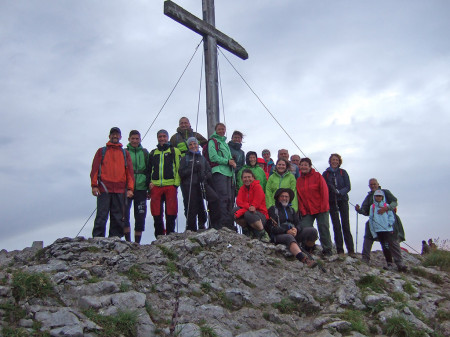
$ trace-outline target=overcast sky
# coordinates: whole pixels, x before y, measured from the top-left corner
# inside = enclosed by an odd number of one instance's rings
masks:
[[[250,58],[244,61],[223,50],[227,57],[320,172],[328,168],[328,156],[334,152],[341,154],[352,183],[349,202],[360,205],[368,192],[368,178],[376,177],[383,188],[389,189],[399,200],[398,212],[405,226],[407,243],[419,251],[423,238],[450,239],[449,213],[450,161],[449,151],[450,105],[450,4],[447,0],[399,1],[304,1],[300,0],[268,1],[216,0],[216,26],[246,48]],[[111,126],[120,126],[124,137],[121,142],[126,146],[128,132],[132,129],[147,131],[202,38],[163,14],[163,0],[144,1],[25,0],[0,2],[0,105],[1,109],[0,168],[1,249],[22,249],[36,240],[43,240],[46,246],[62,236],[74,237],[97,205],[91,193],[89,174],[95,151],[106,143]],[[270,149],[275,160],[277,149],[287,148],[291,154],[301,152],[280,128],[219,51],[219,62],[223,99],[221,120],[226,122],[229,134],[236,129],[245,133],[243,151]],[[180,116],[188,116],[195,129],[199,93],[202,89],[197,131],[206,135],[204,83],[200,85],[202,51],[200,47],[184,77],[143,141],[143,146],[151,150],[156,146],[156,131],[163,128],[174,134]],[[178,4],[198,17],[202,15],[200,0],[177,0]],[[152,218],[149,214],[142,242],[149,243],[154,239]],[[359,216],[358,252],[361,250],[366,217]],[[80,234],[87,237],[91,235],[93,223],[92,217]],[[355,238],[357,219],[354,211],[349,214]],[[185,221],[180,201],[179,231],[183,230]]]

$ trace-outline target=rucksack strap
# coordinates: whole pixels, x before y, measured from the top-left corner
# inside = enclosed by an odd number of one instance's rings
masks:
[[[107,146],[103,146],[105,147],[102,147],[102,156],[100,166],[99,164],[98,178],[100,181],[101,173],[101,169],[104,159],[107,150]],[[126,151],[123,147],[122,149],[124,157],[124,161],[125,169],[127,168],[127,164]]]

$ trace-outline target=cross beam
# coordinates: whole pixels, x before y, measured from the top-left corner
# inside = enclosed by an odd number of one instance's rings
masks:
[[[220,121],[219,107],[217,57],[217,45],[218,45],[244,60],[248,58],[248,54],[245,49],[234,40],[215,28],[214,0],[202,0],[203,20],[198,18],[171,1],[169,0],[164,2],[164,14],[204,37],[205,65],[206,96],[208,137],[214,133],[214,127]]]

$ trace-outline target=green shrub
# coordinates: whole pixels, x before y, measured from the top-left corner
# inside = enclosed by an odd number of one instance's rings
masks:
[[[423,331],[419,330],[410,322],[403,317],[399,316],[393,316],[395,317],[388,318],[386,324],[386,332],[390,335],[394,335],[400,337],[421,337],[426,335]]]
[[[17,324],[19,320],[26,317],[26,311],[19,306],[15,304],[11,303],[0,303],[0,310],[3,310],[5,313],[3,317],[4,320],[11,325]]]
[[[362,334],[367,335],[368,335],[369,331],[369,330],[365,322],[365,317],[363,312],[356,310],[346,310],[343,314],[339,314],[341,318],[351,323],[351,329],[352,331],[356,331]]]
[[[135,282],[141,280],[148,279],[148,277],[146,274],[142,273],[142,271],[139,265],[133,265],[129,270],[124,273],[123,274],[123,275],[128,277],[130,280]]]
[[[379,277],[375,275],[366,275],[362,277],[361,277],[356,283],[358,287],[362,290],[368,288],[369,288],[378,293],[382,292],[383,290],[387,288],[387,286],[386,282]]]
[[[127,310],[123,311],[119,311],[116,315],[108,316],[102,315],[97,313],[92,309],[88,309],[83,312],[87,317],[103,328],[103,330],[99,332],[100,336],[105,337],[118,337],[122,335],[129,337],[133,337],[137,335],[137,331],[138,311],[131,311]]]
[[[43,298],[50,295],[53,291],[53,286],[50,279],[47,274],[41,273],[31,273],[18,271],[13,274],[12,283],[12,292],[13,296],[17,301],[24,300],[31,298]]]
[[[178,259],[178,256],[176,252],[165,246],[161,245],[158,246],[164,255],[170,260],[174,261]]]

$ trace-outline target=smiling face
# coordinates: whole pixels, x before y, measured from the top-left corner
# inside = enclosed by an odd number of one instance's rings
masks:
[[[245,173],[247,172],[243,173],[242,178],[243,184],[246,186],[250,186],[253,181],[255,180],[252,174],[250,173]]]
[[[291,158],[291,163],[292,163],[298,166],[300,165],[300,161],[301,159],[299,155],[292,155]]]
[[[232,138],[232,142],[237,143],[242,143],[242,137],[238,134],[233,134]]]
[[[119,143],[119,142],[121,139],[121,134],[118,132],[114,132],[109,135],[109,139],[111,143],[115,144]]]
[[[222,137],[224,136],[226,132],[226,128],[225,126],[220,124],[219,126],[218,124],[215,130],[218,135]]]
[[[257,159],[256,155],[252,154],[250,155],[249,156],[249,163],[251,167],[252,165],[252,167],[256,165],[257,161]]]
[[[276,169],[278,173],[282,174],[285,173],[287,168],[286,165],[285,161],[281,160],[276,164]]]
[[[140,145],[141,141],[141,139],[139,135],[137,134],[135,134],[128,138],[128,140],[129,142],[132,147],[136,148]]]
[[[376,179],[370,179],[369,182],[369,187],[373,192],[379,189],[379,184]]]
[[[191,142],[190,142],[188,146],[190,151],[194,152],[198,152],[199,147],[198,143],[197,143],[193,141]]]
[[[267,163],[270,159],[271,153],[268,151],[262,153],[263,158]]]
[[[183,117],[183,118],[180,119],[179,124],[179,128],[182,130],[188,130],[191,126],[188,118]]]
[[[383,196],[381,195],[376,195],[375,197],[375,201],[378,203],[382,202],[383,200]]]
[[[283,206],[287,206],[289,204],[290,198],[289,193],[285,192],[284,192],[279,195],[278,200]]]
[[[158,134],[157,138],[158,140],[158,144],[162,146],[163,145],[167,143],[168,142],[168,138],[167,134],[163,133],[159,133],[161,134]]]
[[[338,168],[340,166],[340,162],[338,157],[336,156],[332,156],[330,159],[330,166],[334,169]]]
[[[307,175],[305,174],[307,174],[311,171],[311,167],[308,162],[304,161],[302,163],[301,161],[299,168],[301,172],[301,174]]]

